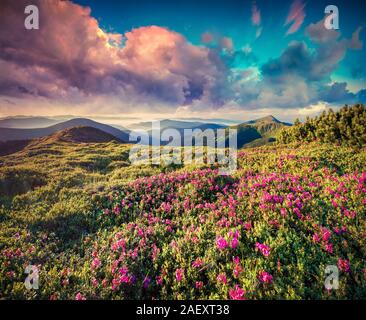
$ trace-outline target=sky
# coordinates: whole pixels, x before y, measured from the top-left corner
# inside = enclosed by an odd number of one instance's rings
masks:
[[[96,1],[92,0],[61,1],[55,0],[35,0],[31,2],[39,8],[39,30],[26,30],[24,26],[26,0],[1,0],[0,5],[0,107],[0,116],[19,115],[47,115],[106,116],[144,119],[159,118],[215,118],[247,120],[270,114],[287,121],[314,115],[329,107],[337,108],[345,104],[366,103],[366,66],[365,62],[366,22],[366,5],[361,1],[285,0],[281,1],[213,0],[209,1],[175,0]],[[329,30],[324,27],[325,8],[328,4],[337,5],[339,12],[339,30]]]

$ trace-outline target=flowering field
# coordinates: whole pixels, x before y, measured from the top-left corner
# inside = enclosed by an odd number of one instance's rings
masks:
[[[109,171],[110,184],[99,190],[64,186],[51,192],[39,194],[44,186],[15,198],[1,208],[0,283],[0,298],[79,299],[355,299],[366,298],[366,151],[313,143],[304,145],[273,146],[246,150],[239,153],[239,170],[232,176],[220,176],[216,167],[184,168],[157,173],[156,169],[143,177],[119,183],[115,173]],[[30,264],[37,265],[40,271],[39,290],[27,290],[24,285],[24,268]],[[338,266],[339,284],[338,289],[328,290],[324,287],[328,265]],[[40,213],[48,215],[48,219],[40,218]],[[23,217],[28,211],[32,218]],[[42,212],[41,205],[49,207]]]

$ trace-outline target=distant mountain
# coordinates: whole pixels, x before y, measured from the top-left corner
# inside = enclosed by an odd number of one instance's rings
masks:
[[[160,121],[160,134],[163,134],[166,129],[174,129],[178,131],[181,137],[181,143],[183,146],[184,140],[184,130],[190,129],[193,130],[198,129],[204,131],[207,129],[211,129],[215,130],[227,127],[225,126],[214,123],[195,122],[174,120],[165,119]],[[159,139],[153,139],[156,137],[153,135],[152,124],[154,122],[144,122],[138,123],[130,127],[130,129],[135,130],[144,130],[148,131],[150,138],[150,144],[155,145],[159,144],[164,145],[168,143],[167,141],[162,141]],[[159,135],[159,133],[156,134]]]
[[[173,119],[171,120],[184,121],[194,122],[209,123],[213,123],[222,125],[227,126],[232,125],[236,125],[242,123],[242,121],[238,120],[229,119],[215,118],[211,118],[207,119],[203,118],[176,118],[178,119]]]
[[[280,129],[285,126],[291,126],[291,124],[283,122],[280,121],[271,115],[251,121],[247,124],[250,124],[255,127],[262,136],[263,137],[270,137],[274,134]]]
[[[184,129],[200,129],[203,131],[207,129],[211,129],[215,130],[223,128],[227,129],[232,128],[237,130],[237,140],[238,148],[248,145],[259,146],[275,142],[275,137],[278,131],[285,126],[291,125],[281,121],[270,115],[265,117],[249,121],[239,124],[231,126],[222,125],[215,123],[209,123],[194,121],[164,120],[160,121],[160,130],[171,129],[175,129],[179,131],[182,137],[182,144],[183,142],[183,137]],[[137,129],[141,129],[149,131],[151,144],[156,145],[159,141],[152,140],[152,122],[140,122],[129,128],[137,130]],[[226,147],[228,145],[228,136],[225,140]],[[202,138],[203,134],[199,134],[197,138]],[[160,142],[160,144],[165,144],[168,142]]]
[[[47,136],[59,131],[70,128],[84,126],[96,128],[112,135],[118,139],[124,142],[128,142],[128,133],[108,125],[102,124],[89,119],[81,118],[77,118],[62,122],[55,125],[44,128],[30,129],[1,128],[0,129],[0,141],[19,140],[27,140]]]
[[[4,142],[0,141],[0,156],[12,154],[22,150],[32,149],[36,146],[44,145],[47,144],[47,145],[59,142],[82,143],[104,143],[112,141],[123,142],[111,134],[110,134],[96,128],[84,126],[74,127],[65,129],[54,133],[48,136],[33,139],[29,140],[11,140]]]
[[[50,126],[59,123],[60,121],[53,119],[52,119],[45,117],[30,117],[20,116],[17,116],[13,117],[9,117],[0,119],[0,128],[20,128],[24,129],[35,128],[41,128]]]
[[[243,123],[247,124],[251,124],[262,123],[268,122],[273,123],[271,122],[279,123],[283,123],[277,119],[274,116],[270,115],[269,115],[267,116],[253,120],[247,121]]]
[[[275,139],[277,132],[282,128],[286,126],[290,126],[290,124],[280,121],[272,116],[267,116],[262,118],[245,122],[240,124],[229,127],[215,123],[208,123],[197,121],[187,121],[171,120],[167,119],[160,121],[161,134],[166,129],[177,129],[182,138],[181,143],[183,143],[184,129],[199,129],[203,131],[207,129],[211,129],[215,130],[225,128],[234,128],[238,130],[237,143],[238,141],[238,148],[245,146],[257,146],[272,143]],[[114,126],[104,124],[85,118],[76,118],[43,128],[26,129],[12,128],[0,128],[0,141],[19,140],[28,140],[48,136],[56,132],[76,127],[91,127],[101,130],[110,135],[123,142],[129,142],[129,131],[120,129]],[[162,145],[169,143],[157,140],[153,140],[152,121],[138,123],[130,127],[130,129],[142,129],[148,131],[150,138],[150,142],[154,145],[160,143]],[[27,119],[20,117],[15,120]],[[77,140],[75,135],[72,141]],[[89,140],[85,137],[79,139],[84,139]]]
[[[291,123],[283,122],[279,120],[273,116],[271,115],[269,115],[267,116],[253,120],[251,120],[243,123],[248,124],[257,124],[274,123],[281,124],[289,126],[293,125]]]
[[[248,121],[242,124],[234,126],[230,126],[229,128],[233,128],[238,130],[237,138],[237,142],[238,148],[247,147],[255,147],[275,142],[275,137],[278,131],[282,128],[291,125],[291,124],[280,121],[271,115],[265,117],[254,120]]]
[[[160,128],[162,129],[166,129],[168,128],[180,130],[183,129],[209,128],[216,129],[226,127],[223,125],[219,125],[221,124],[203,122],[193,121],[195,122],[190,121],[186,121],[174,120],[165,119],[160,121]],[[129,128],[133,130],[141,129],[149,131],[152,130],[152,123],[157,121],[150,121],[146,122],[142,122],[130,125]]]
[[[43,142],[51,143],[61,141],[61,142],[84,143],[103,143],[113,141],[117,141],[121,142],[119,139],[112,135],[94,127],[82,126],[74,127],[65,129],[61,131],[56,132],[49,136],[38,139]]]

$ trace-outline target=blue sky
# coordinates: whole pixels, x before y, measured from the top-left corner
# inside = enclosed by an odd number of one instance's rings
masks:
[[[101,26],[107,30],[112,30],[123,33],[137,27],[155,25],[166,27],[182,34],[193,44],[201,45],[201,35],[205,32],[210,32],[229,37],[233,39],[235,50],[249,44],[258,59],[258,64],[263,63],[272,58],[278,57],[291,40],[305,41],[311,46],[304,33],[305,27],[311,23],[316,23],[324,17],[324,9],[327,5],[332,4],[338,6],[340,17],[340,31],[344,37],[350,37],[356,28],[360,26],[366,27],[366,2],[351,0],[345,1],[311,0],[305,1],[305,19],[298,31],[290,35],[285,35],[288,28],[284,23],[293,0],[270,1],[266,0],[257,0],[256,4],[261,13],[262,34],[259,38],[255,37],[256,27],[251,24],[252,6],[253,1],[243,0],[213,0],[209,1],[185,0],[156,0],[114,1],[78,0],[75,2],[91,7],[92,15],[98,19]],[[349,53],[341,63],[338,69],[334,72],[335,76],[350,80],[359,80],[361,74],[357,73],[357,76],[352,76],[352,69],[360,69],[361,65],[365,64],[365,49]],[[366,40],[366,31],[360,32],[360,38],[365,44]],[[362,67],[363,73],[365,78],[366,67]]]

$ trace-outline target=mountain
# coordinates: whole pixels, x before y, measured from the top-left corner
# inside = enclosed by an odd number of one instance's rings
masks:
[[[41,128],[50,126],[58,123],[61,122],[57,120],[44,117],[32,117],[20,116],[16,116],[14,117],[8,117],[0,119],[0,128],[20,128],[24,129],[37,128]]]
[[[173,120],[166,119],[160,121],[160,134],[163,134],[166,129],[174,129],[178,131],[180,135],[181,139],[181,144],[184,145],[184,130],[189,130],[189,129],[193,130],[198,129],[204,131],[207,129],[217,130],[218,129],[225,128],[226,126],[214,123],[210,123],[185,121]],[[139,130],[144,130],[148,131],[150,138],[149,140],[152,145],[158,145],[156,144],[164,145],[168,143],[159,139],[153,139],[156,137],[153,135],[152,124],[154,122],[141,122],[129,127],[130,129]],[[156,134],[159,135],[159,133]]]
[[[59,131],[70,128],[84,126],[96,128],[112,135],[118,139],[124,142],[128,142],[128,133],[108,125],[96,122],[95,121],[83,118],[77,118],[62,122],[55,125],[44,128],[30,129],[1,128],[0,129],[0,141],[19,140],[27,140],[47,136]]]
[[[65,129],[54,133],[48,136],[33,139],[29,140],[10,140],[4,142],[0,141],[0,156],[3,156],[15,153],[22,150],[30,149],[44,145],[48,145],[59,142],[82,143],[106,143],[112,141],[123,142],[114,136],[99,129],[92,127],[82,126]]]
[[[226,126],[232,125],[236,125],[242,123],[242,121],[240,120],[227,119],[219,118],[210,118],[208,119],[195,117],[193,118],[181,118],[173,119],[171,120],[183,121],[207,123],[213,123]]]
[[[247,121],[243,123],[248,124],[265,123],[273,123],[271,122],[279,123],[283,123],[277,119],[273,116],[271,115],[269,115],[267,116],[253,120]]]
[[[245,146],[257,146],[272,143],[275,139],[277,132],[282,128],[291,124],[280,121],[271,115],[258,119],[245,122],[241,124],[228,127],[220,124],[194,121],[185,121],[171,120],[167,119],[160,121],[160,127],[163,133],[165,129],[177,129],[182,138],[181,143],[183,143],[184,129],[199,129],[203,131],[207,129],[211,129],[215,130],[223,128],[233,128],[238,130],[238,134],[237,138],[238,144],[238,148]],[[123,142],[129,142],[129,132],[126,130],[121,130],[111,125],[104,124],[85,118],[76,118],[43,128],[28,129],[10,128],[0,128],[0,141],[19,140],[28,140],[48,136],[56,132],[75,127],[92,127],[103,131],[113,136]],[[130,129],[142,129],[148,131],[150,138],[150,143],[156,145],[159,141],[153,141],[152,122],[141,122],[130,127]],[[168,142],[159,142],[163,145]]]
[[[238,148],[247,147],[256,147],[272,143],[276,140],[276,135],[280,129],[287,126],[291,126],[291,124],[280,121],[271,115],[265,117],[245,122],[239,125],[233,126],[228,127],[237,129],[237,142]]]
[[[121,141],[114,136],[99,129],[93,127],[83,126],[75,127],[66,129],[56,132],[49,136],[38,139],[42,142],[51,143],[58,142],[87,143],[103,143],[113,141]]]
[[[265,117],[230,126],[221,125],[216,123],[209,123],[194,121],[188,121],[170,120],[166,119],[160,121],[160,130],[169,129],[175,129],[179,131],[182,137],[182,144],[183,142],[183,137],[184,129],[200,129],[203,131],[207,129],[211,129],[215,130],[223,128],[227,129],[232,128],[237,130],[237,140],[238,148],[246,146],[259,146],[274,143],[277,132],[282,128],[286,126],[290,126],[291,124],[283,122],[270,115]],[[150,139],[150,143],[155,145],[160,141],[152,140],[152,122],[141,122],[129,127],[136,130],[141,129],[149,131]],[[228,144],[228,136],[225,140],[226,147]],[[197,138],[202,138],[203,134],[199,134]],[[168,142],[159,142],[163,145]]]
[[[186,129],[194,129],[199,128],[203,130],[208,128],[215,129],[222,128],[226,126],[214,123],[210,123],[194,121],[195,122],[189,121],[185,121],[165,119],[160,121],[160,128],[163,129],[168,129],[166,128],[173,129],[181,130]],[[149,131],[153,130],[152,129],[152,123],[158,121],[150,121],[146,122],[142,122],[134,124],[129,126],[130,129],[135,130],[141,129]]]

